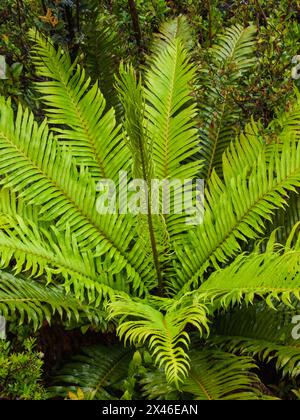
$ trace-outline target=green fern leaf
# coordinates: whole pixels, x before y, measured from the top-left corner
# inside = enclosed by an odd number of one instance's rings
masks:
[[[82,391],[86,400],[116,400],[118,394],[122,388],[122,383],[126,379],[128,371],[128,366],[133,354],[131,350],[125,349],[120,346],[109,346],[99,345],[97,346],[84,348],[81,354],[74,356],[71,362],[67,363],[52,379],[53,384],[49,390],[51,396],[56,396],[67,397],[69,391],[76,392],[79,387]]]

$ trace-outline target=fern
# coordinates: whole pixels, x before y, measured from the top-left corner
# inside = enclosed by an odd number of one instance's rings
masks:
[[[119,346],[110,346],[109,348],[103,345],[100,345],[83,349],[81,354],[73,357],[72,361],[68,363],[58,372],[53,376],[51,388],[49,390],[51,396],[58,396],[67,397],[69,392],[76,391],[79,387],[84,394],[85,399],[91,400],[95,399],[100,400],[114,400],[122,388],[122,384],[127,376],[129,362],[132,357],[132,351],[123,348]]]
[[[208,328],[205,306],[195,299],[192,303],[188,302],[173,303],[168,309],[165,314],[146,302],[128,300],[120,298],[110,304],[110,318],[121,317],[122,322],[120,323],[117,331],[121,339],[124,338],[125,344],[128,340],[131,344],[143,344],[148,343],[156,364],[160,367],[164,365],[167,381],[176,383],[177,388],[187,374],[190,366],[186,351],[189,344],[189,336],[185,330],[188,324],[192,325],[198,329],[201,334]]]
[[[38,89],[47,106],[46,110],[50,123],[61,128],[54,128],[58,133],[58,138],[64,143],[72,147],[72,154],[77,157],[78,162],[88,167],[92,176],[99,180],[99,178],[109,178],[117,181],[120,169],[126,170],[128,162],[124,149],[126,145],[120,141],[119,128],[116,123],[114,110],[110,109],[105,115],[106,102],[96,83],[92,87],[90,78],[86,78],[85,72],[76,63],[72,64],[69,55],[61,49],[56,51],[50,40],[44,38],[38,33],[31,30],[30,35],[34,42],[34,60],[38,75],[49,79],[38,83]]]
[[[167,48],[168,45],[178,39],[182,41],[186,49],[190,50],[193,45],[193,36],[192,31],[187,19],[184,15],[180,15],[179,17],[173,18],[167,20],[160,25],[159,32],[155,34],[151,49],[153,54],[160,53],[162,49]]]
[[[210,52],[211,62],[211,68],[202,70],[200,74],[200,81],[203,92],[200,89],[199,98],[201,102],[201,123],[200,134],[202,146],[200,153],[200,157],[204,159],[205,165],[200,175],[207,180],[215,169],[219,176],[222,172],[222,155],[230,144],[233,136],[235,137],[240,126],[241,110],[239,106],[233,99],[232,91],[240,89],[238,83],[253,66],[255,62],[254,54],[255,50],[255,37],[256,29],[253,25],[246,28],[236,25],[226,30],[224,35],[220,36],[216,44],[212,47]]]
[[[36,281],[23,279],[1,271],[0,274],[0,313],[8,319],[13,318],[21,325],[28,322],[33,324],[34,329],[40,328],[46,319],[50,323],[53,316],[56,314],[63,320],[68,321],[74,320],[78,322],[80,318],[86,318],[91,322],[99,322],[99,313],[97,318],[96,314],[92,308],[79,303],[74,297],[65,294],[64,290],[58,287],[48,287],[43,284]]]
[[[288,250],[282,255],[278,252],[268,250],[262,254],[255,252],[247,256],[243,255],[237,257],[233,263],[224,269],[218,270],[210,276],[208,280],[203,283],[199,289],[200,293],[208,294],[206,298],[212,298],[217,306],[228,308],[232,304],[236,305],[245,300],[246,303],[253,303],[256,297],[263,297],[270,308],[275,308],[274,303],[280,301],[288,306],[292,306],[292,300],[295,298],[299,300],[300,296],[299,259],[299,248]]]
[[[255,400],[263,398],[263,393],[260,391],[261,385],[257,376],[251,371],[256,368],[251,358],[243,357],[238,357],[220,350],[193,350],[190,354],[192,368],[181,390],[185,399],[208,400],[238,400],[251,399]],[[143,388],[143,392],[146,398],[151,399],[161,399],[165,396],[174,395],[175,389],[166,382],[161,371],[151,372],[142,379]],[[176,399],[180,398],[180,395],[176,394]],[[264,398],[268,398],[265,394]]]
[[[226,176],[227,168],[224,164],[224,178],[228,180],[223,183],[215,173],[211,179],[206,192],[206,210],[203,223],[194,231],[189,234],[189,245],[183,250],[179,248],[178,253],[182,269],[177,272],[184,290],[193,285],[198,284],[207,268],[211,265],[218,267],[218,263],[223,263],[241,251],[240,242],[255,238],[263,233],[265,219],[270,220],[274,210],[286,205],[288,197],[288,192],[293,191],[299,186],[300,163],[300,148],[298,143],[287,140],[284,145],[273,150],[271,156],[263,148],[252,168],[246,165],[243,172],[235,177],[230,178]],[[229,168],[230,172],[235,169]]]
[[[0,192],[0,268],[15,273],[17,279],[4,275],[0,289],[0,308],[6,316],[13,317],[19,313],[38,326],[56,312],[65,317],[100,323],[105,310],[107,321],[111,321],[123,343],[147,348],[158,371],[143,379],[144,394],[155,399],[162,390],[157,381],[163,370],[166,395],[187,396],[200,399],[265,398],[263,386],[253,372],[256,367],[251,357],[261,355],[264,361],[276,356],[279,369],[297,377],[298,349],[285,349],[270,336],[268,343],[229,336],[222,341],[225,351],[214,348],[219,342],[212,324],[214,318],[236,306],[246,317],[245,304],[257,308],[263,303],[267,308],[295,307],[300,299],[298,223],[291,228],[284,246],[276,245],[276,232],[272,233],[268,244],[255,242],[266,234],[267,221],[272,222],[276,212],[285,210],[300,185],[300,149],[297,122],[297,103],[289,113],[277,119],[277,143],[270,143],[260,123],[250,122],[234,141],[232,134],[237,121],[231,100],[219,103],[218,89],[208,83],[207,98],[207,126],[203,126],[200,138],[197,128],[197,108],[193,99],[196,70],[189,57],[186,22],[182,17],[175,22],[167,22],[161,30],[161,50],[154,51],[143,74],[137,74],[132,66],[121,64],[117,82],[117,89],[124,114],[123,125],[117,125],[114,109],[109,109],[97,83],[93,85],[77,62],[72,63],[69,55],[36,32],[31,31],[34,59],[40,80],[37,85],[49,119],[37,124],[32,113],[19,107],[15,115],[9,101],[0,99],[0,164],[2,188]],[[148,202],[152,195],[151,179],[191,181],[202,172],[207,180],[205,196],[206,204],[203,223],[195,227],[187,225],[187,214],[169,214],[162,210],[156,215],[151,205],[146,215],[124,214],[117,205],[115,214],[98,214],[96,182],[109,178],[115,182],[120,193],[119,172],[126,170],[129,181],[137,176],[149,185]],[[56,378],[56,384],[62,382],[75,390],[77,386],[90,398],[118,398],[132,350],[99,347],[88,350]],[[252,66],[255,28],[234,27],[227,30],[213,49],[213,69],[226,72],[225,83],[236,85]],[[201,342],[191,346],[191,337],[201,336]],[[217,103],[217,115],[211,115],[213,103]],[[173,203],[180,199],[173,190],[171,199]],[[66,396],[65,387],[53,391]],[[26,275],[28,280],[19,279],[19,275]]]
[[[300,99],[299,92],[295,91],[295,96],[287,111],[277,116],[269,125],[267,132],[269,131],[271,139],[279,144],[283,142],[286,137],[299,139],[299,124],[298,124],[300,113]],[[296,192],[291,192],[289,198],[287,208],[279,210],[274,216],[272,222],[268,224],[268,228],[271,232],[275,227],[279,227],[277,235],[281,243],[285,243],[295,224],[300,220],[299,201],[299,188],[296,188]]]
[[[293,316],[297,315],[297,309],[292,310],[285,307],[276,306],[276,311],[268,309],[261,305],[258,307],[252,307],[226,314],[218,319],[215,325],[215,330],[209,341],[214,346],[223,348],[228,351],[244,355],[256,356],[262,361],[268,363],[275,359],[276,367],[284,375],[288,375],[297,377],[299,374],[300,346],[297,340],[293,340],[292,331],[294,326],[292,322]]]
[[[97,255],[102,255],[111,249],[111,259],[115,264],[115,272],[119,272],[126,267],[135,279],[133,283],[135,288],[143,291],[144,286],[137,269],[142,265],[145,270],[145,281],[150,280],[148,259],[135,259],[144,251],[137,244],[128,254],[128,248],[134,236],[131,223],[126,222],[124,216],[112,215],[103,216],[97,213],[96,206],[96,187],[89,174],[83,170],[78,171],[72,156],[66,149],[60,147],[54,137],[50,134],[45,122],[40,127],[33,121],[33,115],[19,108],[15,123],[10,104],[3,101],[0,105],[0,146],[2,159],[0,163],[1,170],[8,175],[1,181],[9,188],[21,193],[23,198],[41,207],[42,220],[55,221],[58,228],[62,230],[68,227],[76,236],[81,245],[86,245],[91,248],[97,248]],[[60,172],[64,166],[64,177]],[[27,186],[30,178],[30,187]],[[133,260],[131,264],[128,260]]]

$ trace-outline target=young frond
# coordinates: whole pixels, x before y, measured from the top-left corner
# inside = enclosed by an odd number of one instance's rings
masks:
[[[189,359],[187,353],[189,346],[190,339],[188,334],[185,330],[187,325],[192,325],[198,329],[201,333],[208,329],[206,314],[206,307],[196,299],[188,304],[184,303],[171,305],[165,313],[149,305],[148,301],[135,301],[120,297],[109,305],[109,319],[120,319],[119,325],[117,330],[119,337],[124,339],[125,344],[128,342],[135,345],[147,343],[156,363],[157,367],[164,367],[167,381],[174,384],[178,389],[188,373],[190,366]]]
[[[297,90],[295,90],[295,96],[289,105],[288,111],[283,112],[280,114],[270,123],[269,128],[274,129],[279,132],[279,138],[283,139],[288,136],[292,136],[298,139],[300,138],[300,130],[299,126],[300,112],[300,92]]]
[[[161,180],[166,179],[193,179],[199,170],[201,163],[197,162],[191,163],[183,163],[198,152],[198,140],[194,120],[196,113],[195,105],[191,99],[192,87],[195,71],[180,40],[175,40],[166,50],[154,56],[152,64],[146,75],[146,90],[145,88],[147,128],[153,143],[153,155],[156,177]]]

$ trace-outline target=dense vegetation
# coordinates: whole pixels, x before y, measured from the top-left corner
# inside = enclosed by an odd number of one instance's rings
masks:
[[[300,399],[300,240],[299,236],[300,216],[300,96],[298,88],[300,2],[252,0],[244,1],[88,0],[4,0],[0,6],[0,269],[0,399],[160,399],[165,400]],[[187,188],[187,180],[205,180],[203,221],[189,225],[188,213],[153,211],[153,180],[179,180]],[[114,213],[101,214],[97,206],[100,180],[112,180],[120,193],[124,170],[128,174],[127,183],[140,178],[147,187],[148,212],[123,214],[117,202]],[[171,208],[179,199],[175,187],[172,191]],[[1,336],[1,320],[6,319],[6,337]],[[196,203],[195,191],[190,191],[191,199]]]

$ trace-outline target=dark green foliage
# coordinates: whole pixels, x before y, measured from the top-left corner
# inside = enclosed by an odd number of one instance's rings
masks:
[[[53,377],[53,385],[48,391],[55,396],[67,397],[69,391],[76,392],[79,387],[84,394],[85,399],[91,400],[92,399],[107,400],[120,398],[122,394],[122,388],[128,373],[128,368],[132,355],[131,351],[118,346],[110,346],[108,352],[108,347],[102,346],[84,348],[81,355],[75,356],[70,363],[66,364],[59,374]],[[60,386],[54,386],[55,383],[60,384]]]
[[[238,354],[244,354],[257,356],[259,360],[269,363],[275,358],[277,369],[281,371],[284,376],[297,377],[299,374],[299,349],[300,345],[299,340],[293,339],[293,330],[295,326],[292,319],[299,313],[297,307],[293,309],[278,307],[276,311],[271,311],[262,305],[255,308],[246,308],[242,311],[234,311],[220,317],[216,324],[214,335],[210,340],[213,345]]]
[[[43,355],[35,351],[33,340],[28,339],[24,341],[24,351],[16,353],[12,352],[9,342],[3,341],[0,340],[0,399],[42,400],[47,398],[47,394],[42,385],[41,380],[43,363],[42,359]]]

